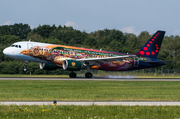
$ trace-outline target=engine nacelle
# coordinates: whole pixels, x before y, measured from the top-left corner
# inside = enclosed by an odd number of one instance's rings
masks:
[[[64,70],[75,71],[80,71],[81,70],[83,65],[82,66],[82,62],[73,60],[72,60],[67,59],[63,61],[63,68]]]
[[[40,69],[47,70],[55,70],[59,68],[60,68],[60,67],[54,64],[40,63],[39,62]]]

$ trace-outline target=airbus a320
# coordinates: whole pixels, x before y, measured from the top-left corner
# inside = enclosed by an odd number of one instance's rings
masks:
[[[37,42],[33,42],[27,41],[17,42],[8,47],[3,50],[3,53],[7,56],[14,59],[26,61],[25,62],[23,70],[26,71],[26,67],[28,62],[38,62],[40,67],[40,69],[49,70],[54,70],[58,68],[62,68],[66,70],[72,71],[69,75],[70,78],[75,78],[77,74],[73,71],[80,71],[82,69],[87,69],[88,72],[85,75],[86,78],[90,78],[93,76],[91,72],[90,73],[90,69],[102,70],[111,71],[122,71],[135,70],[154,67],[159,66],[165,65],[165,61],[159,60],[157,59],[159,51],[160,51],[161,44],[164,37],[165,31],[157,31],[142,47],[137,53],[131,54],[114,52],[106,51],[91,49],[77,47],[61,45],[43,43]]]

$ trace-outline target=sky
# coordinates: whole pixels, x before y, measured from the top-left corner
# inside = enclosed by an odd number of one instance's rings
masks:
[[[55,24],[57,26],[61,25],[71,26],[75,29],[88,32],[88,33],[107,28],[108,29],[115,29],[120,30],[125,33],[133,33],[139,35],[143,31],[147,31],[151,34],[155,33],[158,30],[162,30],[166,31],[166,36],[175,35],[180,35],[180,0],[0,0],[0,25],[12,25],[16,23],[21,23],[30,25],[32,29],[37,27],[40,25],[51,25]]]

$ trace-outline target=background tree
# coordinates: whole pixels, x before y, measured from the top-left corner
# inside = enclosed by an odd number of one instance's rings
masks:
[[[42,36],[37,33],[34,33],[30,32],[29,34],[28,32],[27,39],[27,40],[36,41],[34,42],[39,42],[44,39],[41,37]]]
[[[37,28],[33,29],[33,33],[36,33],[40,35],[44,38],[49,38],[49,36],[52,32],[53,31],[57,29],[58,28],[54,25],[52,25],[54,26],[46,25],[41,26],[40,24]]]
[[[142,31],[138,37],[139,42],[139,46],[138,44],[137,49],[140,49],[147,41],[151,36],[147,31],[143,31],[143,33]]]
[[[0,26],[0,36],[7,35],[11,35],[18,36],[22,39],[26,39],[28,33],[31,32],[31,29],[29,25],[27,24],[18,23],[20,24],[15,23],[17,24],[11,25],[6,25]]]

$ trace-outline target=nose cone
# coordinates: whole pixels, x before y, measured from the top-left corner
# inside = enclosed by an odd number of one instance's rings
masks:
[[[8,49],[9,48],[5,48],[3,51],[4,56],[5,55],[8,55],[10,53]]]
[[[20,57],[19,54],[20,56],[19,52],[20,54],[20,49],[12,47],[8,47],[3,50],[3,54],[9,57],[14,59],[18,59]]]
[[[12,58],[12,56],[16,55],[14,54],[14,50],[13,49],[8,47],[9,48],[5,48],[3,51],[3,54],[7,56]]]

